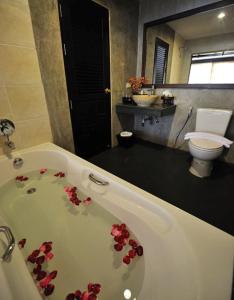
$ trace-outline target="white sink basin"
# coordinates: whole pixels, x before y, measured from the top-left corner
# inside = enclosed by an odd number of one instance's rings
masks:
[[[157,99],[157,95],[133,95],[133,97],[132,97],[134,101],[138,106],[142,106],[144,107],[149,106]]]

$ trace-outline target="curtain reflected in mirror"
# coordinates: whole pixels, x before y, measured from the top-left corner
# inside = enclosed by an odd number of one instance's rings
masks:
[[[149,83],[157,84],[234,84],[234,5],[211,10],[180,19],[148,27],[146,33],[145,70],[144,74]]]

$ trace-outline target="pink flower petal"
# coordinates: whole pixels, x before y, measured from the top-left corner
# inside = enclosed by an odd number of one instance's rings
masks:
[[[25,238],[21,239],[18,243],[18,245],[20,249],[24,248],[24,247],[26,243],[26,239]]]
[[[45,257],[46,261],[47,261],[51,260],[54,256],[55,255],[51,252],[50,252],[46,254]]]

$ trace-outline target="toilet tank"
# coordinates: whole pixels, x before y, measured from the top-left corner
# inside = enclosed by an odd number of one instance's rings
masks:
[[[232,110],[213,109],[199,108],[198,110],[197,108],[196,124],[195,131],[206,132],[213,133],[219,135],[224,136],[230,120],[232,115]]]

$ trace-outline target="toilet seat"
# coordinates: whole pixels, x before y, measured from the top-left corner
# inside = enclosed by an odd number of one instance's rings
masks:
[[[193,148],[196,148],[200,150],[209,151],[214,151],[219,150],[223,148],[223,145],[215,141],[207,139],[190,139],[190,143],[192,144]]]

